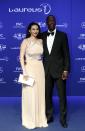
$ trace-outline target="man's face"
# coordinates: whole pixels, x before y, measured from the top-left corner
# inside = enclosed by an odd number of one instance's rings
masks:
[[[47,25],[49,30],[52,31],[55,29],[56,23],[55,17],[51,16],[49,16],[47,20]]]

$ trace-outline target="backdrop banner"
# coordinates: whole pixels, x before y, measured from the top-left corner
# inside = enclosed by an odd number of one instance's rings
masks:
[[[45,31],[47,29],[46,27],[45,20],[47,16],[51,14],[56,16],[57,23],[56,28],[59,30],[64,31],[67,33],[69,44],[71,60],[71,72],[67,81],[67,95],[70,96],[70,95],[77,96],[84,96],[85,94],[85,18],[84,14],[85,10],[85,0],[56,0],[37,0],[35,3],[34,0],[5,0],[1,0],[0,3],[0,96],[21,96],[21,89],[20,86],[22,85],[17,82],[19,74],[23,71],[21,71],[19,56],[20,50],[20,45],[23,39],[25,38],[26,34],[26,29],[29,23],[33,21],[38,22],[41,28],[41,31]],[[56,95],[56,93],[53,94]]]

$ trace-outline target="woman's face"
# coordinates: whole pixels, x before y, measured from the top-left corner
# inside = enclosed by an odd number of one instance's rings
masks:
[[[37,25],[32,25],[31,29],[29,31],[31,35],[31,36],[36,37],[37,37],[38,33],[39,33],[39,29]]]

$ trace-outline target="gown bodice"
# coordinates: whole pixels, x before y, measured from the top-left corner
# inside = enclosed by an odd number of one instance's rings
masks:
[[[37,40],[36,44],[35,42],[34,44],[31,40],[30,44],[29,42],[26,48],[26,54],[25,52],[26,59],[29,59],[34,60],[32,59],[41,60],[42,59],[43,51],[43,46],[41,42]]]

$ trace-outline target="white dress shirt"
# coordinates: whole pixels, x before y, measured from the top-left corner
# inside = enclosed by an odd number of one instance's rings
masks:
[[[52,48],[53,44],[56,32],[56,28],[54,31],[51,32],[54,32],[54,35],[51,35],[51,33],[48,37],[47,35],[47,47],[50,55]],[[49,29],[48,32],[50,33]]]

